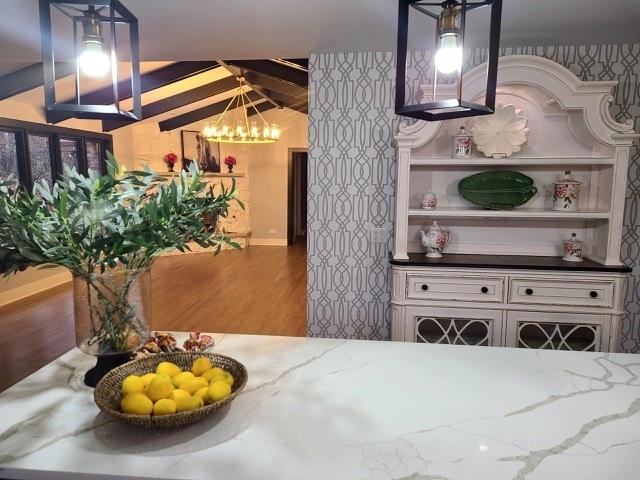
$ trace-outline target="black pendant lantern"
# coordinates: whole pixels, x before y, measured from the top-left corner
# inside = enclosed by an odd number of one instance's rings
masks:
[[[502,4],[502,0],[471,1],[463,0],[447,0],[443,2],[434,3],[418,0],[399,0],[395,113],[399,115],[423,120],[432,121],[475,116],[494,113],[495,102]],[[486,93],[483,105],[464,99],[463,90],[463,55],[465,44],[465,29],[469,29],[469,18],[476,13],[471,11],[487,6],[489,11],[489,25],[482,45],[488,43],[488,55],[486,81]],[[413,49],[430,50],[429,45],[425,45],[419,40],[414,40],[415,32],[410,32],[410,27],[429,21],[435,33],[435,44],[433,48],[433,77],[430,91],[420,103],[407,105],[406,91],[407,87],[407,57]],[[410,38],[414,42],[409,49]],[[416,38],[420,39],[420,30]]]
[[[45,106],[48,122],[53,123],[69,117],[108,120],[138,120],[142,119],[141,108],[140,63],[138,25],[137,18],[117,0],[39,0],[39,8],[42,43],[45,101]],[[54,42],[51,10],[55,8],[71,20],[75,69],[75,99],[64,103],[58,103],[56,98],[55,75]],[[110,79],[113,89],[113,105],[89,105],[81,103],[81,80],[88,77],[105,77]],[[118,79],[118,49],[121,45],[116,37],[116,27],[120,23],[128,26],[128,42],[130,51],[131,69],[130,87],[123,88]],[[133,107],[131,111],[120,108],[120,99],[132,97]]]

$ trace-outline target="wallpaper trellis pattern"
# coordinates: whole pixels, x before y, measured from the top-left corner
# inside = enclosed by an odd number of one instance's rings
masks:
[[[388,255],[393,229],[395,166],[395,151],[392,137],[399,122],[393,111],[395,66],[395,54],[388,52],[316,54],[310,58],[309,91],[308,287],[308,335],[386,340],[390,337],[390,296]],[[633,118],[637,132],[640,128],[640,44],[627,45],[607,45],[509,48],[502,50],[501,55],[526,54],[543,56],[564,65],[584,80],[615,80],[619,82],[612,111],[618,121]],[[633,150],[630,164],[623,241],[623,261],[634,268],[626,298],[627,316],[623,324],[622,347],[624,351],[640,353],[640,149]],[[410,91],[418,96],[418,88],[430,75],[428,54],[415,52],[409,60],[408,81]],[[467,65],[477,65],[486,60],[486,51],[476,49],[466,59]],[[370,236],[370,228],[383,228],[388,242],[374,245]]]

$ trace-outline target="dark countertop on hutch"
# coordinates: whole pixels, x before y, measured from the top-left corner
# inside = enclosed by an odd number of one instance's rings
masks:
[[[504,269],[554,270],[580,272],[627,273],[633,271],[630,267],[623,265],[603,265],[585,258],[582,262],[570,262],[564,261],[559,257],[537,256],[454,254],[445,254],[440,258],[427,258],[424,253],[408,253],[409,260],[394,260],[390,253],[390,263],[397,266],[414,267],[426,266],[430,267]]]

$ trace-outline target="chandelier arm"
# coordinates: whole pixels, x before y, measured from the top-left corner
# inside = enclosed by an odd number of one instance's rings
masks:
[[[262,116],[260,112],[252,101],[247,96],[247,100],[248,100],[251,106],[260,118],[261,119],[263,123],[267,123],[263,116]]]
[[[248,134],[250,131],[250,130],[247,113],[247,108],[245,102],[245,95],[243,90],[241,97],[242,101],[243,112],[244,114],[245,124]]]
[[[214,125],[214,127],[216,127],[229,109],[233,102],[236,98],[236,96],[234,96],[229,102],[224,110],[220,116],[219,116]]]

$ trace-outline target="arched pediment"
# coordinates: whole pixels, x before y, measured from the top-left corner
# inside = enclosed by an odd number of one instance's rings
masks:
[[[613,81],[582,81],[570,70],[554,61],[539,56],[523,55],[502,56],[499,61],[498,80],[498,87],[514,85],[529,86],[543,91],[566,113],[579,113],[589,135],[602,145],[629,144],[637,137],[632,130],[633,126],[632,120],[621,123],[614,120],[610,113],[609,108],[613,100],[612,93],[618,82]],[[410,125],[401,122],[396,139],[398,143],[410,143],[412,148],[420,147],[433,139],[443,122],[428,122],[422,120]],[[481,64],[468,71],[463,78],[465,98],[477,98],[484,96],[486,84],[486,64]],[[454,94],[453,88],[445,86],[442,90],[443,95]]]

